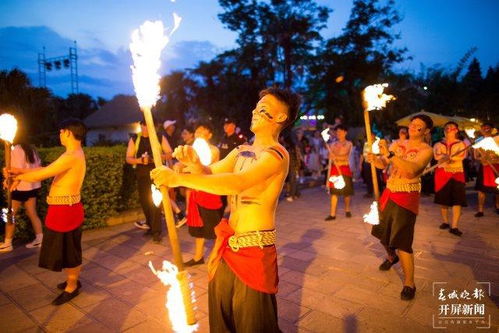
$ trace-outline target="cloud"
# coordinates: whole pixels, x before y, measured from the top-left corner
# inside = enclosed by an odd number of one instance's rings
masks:
[[[69,48],[74,46],[73,41],[60,35],[46,26],[37,26],[35,27],[8,27],[0,28],[0,39],[2,43],[0,50],[0,70],[7,70],[18,68],[27,73],[34,84],[38,85],[38,54],[42,52],[44,46],[47,58],[66,56],[69,52]],[[131,57],[127,49],[122,48],[115,52],[110,51],[104,48],[78,48],[78,59],[79,91],[94,96],[100,96],[110,98],[117,94],[133,94],[133,88],[130,71]],[[169,45],[163,53],[161,73],[166,74],[174,70],[191,68],[201,61],[211,60],[220,50],[213,44],[208,41],[182,41]],[[53,71],[47,72],[47,87],[57,95],[66,96],[71,90],[69,70]]]

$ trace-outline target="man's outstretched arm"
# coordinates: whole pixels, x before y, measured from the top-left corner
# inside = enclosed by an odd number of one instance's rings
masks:
[[[151,176],[154,182],[157,186],[162,186],[175,187],[182,186],[220,195],[234,195],[238,194],[246,189],[263,182],[273,175],[282,171],[285,166],[286,160],[275,157],[272,153],[264,152],[258,161],[245,171],[238,173],[221,173],[208,175],[206,174],[177,174],[170,169],[165,167],[157,168],[151,172]]]
[[[15,177],[15,180],[22,180],[30,182],[36,182],[44,180],[55,176],[68,170],[74,163],[76,158],[73,156],[63,154],[56,160],[46,167],[40,168],[34,171],[24,173],[19,175]]]

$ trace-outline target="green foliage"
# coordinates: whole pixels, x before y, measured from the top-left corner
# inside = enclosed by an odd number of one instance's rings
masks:
[[[125,146],[116,146],[112,147],[84,147],[87,166],[86,174],[81,193],[85,211],[84,229],[90,229],[104,227],[107,219],[112,216],[116,216],[119,212],[139,206],[133,169],[124,163],[126,150]],[[19,214],[17,219],[16,238],[27,239],[32,237],[32,229],[28,218],[23,214]],[[39,153],[44,167],[56,159],[65,151],[60,147],[55,148],[40,148]],[[37,211],[42,220],[46,214],[47,206],[45,199],[49,190],[51,179],[42,182],[42,187],[39,198]],[[0,161],[3,165],[3,152],[2,150]],[[2,202],[2,207],[6,207],[4,196]]]

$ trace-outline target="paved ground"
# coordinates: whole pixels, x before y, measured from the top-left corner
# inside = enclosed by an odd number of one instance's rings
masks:
[[[483,219],[474,219],[472,208],[465,208],[461,225],[464,234],[461,239],[438,229],[440,218],[431,198],[423,198],[421,210],[417,223],[414,245],[415,250],[417,295],[413,302],[400,301],[401,274],[400,265],[388,272],[380,272],[377,267],[383,259],[383,251],[377,240],[370,236],[370,226],[361,222],[361,215],[367,211],[370,201],[359,194],[353,200],[353,219],[340,217],[332,223],[322,221],[328,212],[328,197],[320,187],[303,191],[301,198],[293,203],[282,201],[277,213],[280,275],[280,289],[278,295],[279,316],[281,329],[285,332],[425,332],[432,330],[432,319],[439,316],[439,305],[457,303],[461,301],[439,301],[432,293],[435,282],[446,282],[435,287],[445,287],[446,293],[453,289],[470,292],[479,286],[488,295],[488,286],[476,282],[492,282],[491,291],[493,296],[467,302],[484,304],[487,321],[464,324],[435,322],[435,326],[447,326],[450,331],[474,332],[476,326],[487,326],[490,313],[492,327],[488,331],[498,331],[499,313],[497,309],[499,290],[499,235],[497,215],[489,209]],[[115,331],[138,332],[167,332],[171,331],[164,305],[165,288],[146,266],[149,259],[158,267],[164,259],[172,259],[167,244],[157,245],[142,236],[143,232],[128,224],[84,233],[84,264],[81,279],[83,283],[82,293],[70,303],[57,307],[49,304],[58,294],[55,285],[63,280],[63,275],[37,268],[37,251],[30,251],[19,245],[13,252],[0,255],[0,332],[35,332],[39,331],[104,332]],[[207,332],[207,279],[205,267],[190,269],[196,291],[200,332]],[[179,233],[185,258],[189,259],[194,247],[184,226]],[[338,216],[343,214],[341,207]]]

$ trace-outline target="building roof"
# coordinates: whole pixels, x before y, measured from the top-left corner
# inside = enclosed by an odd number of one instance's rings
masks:
[[[131,123],[140,121],[143,117],[137,100],[135,96],[121,95],[117,95],[100,109],[95,112],[84,119],[85,125],[90,129],[106,127],[118,127],[130,124]]]

